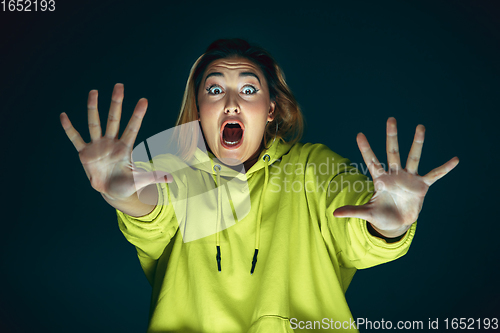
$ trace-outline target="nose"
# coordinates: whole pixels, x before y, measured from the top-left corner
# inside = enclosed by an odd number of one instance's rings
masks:
[[[239,108],[237,107],[226,107],[225,114],[239,114],[240,112]]]
[[[224,114],[239,114],[241,110],[240,109],[237,99],[237,93],[233,93],[229,91],[228,90],[227,97]]]

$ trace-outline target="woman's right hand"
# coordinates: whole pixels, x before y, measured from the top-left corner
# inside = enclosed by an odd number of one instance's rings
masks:
[[[105,135],[102,134],[97,104],[98,96],[97,90],[90,91],[88,99],[88,120],[91,142],[87,144],[72,125],[66,113],[61,113],[60,118],[61,123],[67,135],[79,153],[80,160],[93,188],[99,192],[109,201],[126,201],[150,184],[172,182],[172,176],[165,172],[148,172],[137,170],[134,165],[131,156],[135,140],[147,108],[147,101],[144,97],[138,101],[131,118],[121,138],[118,140],[118,134],[124,95],[124,84],[117,83],[114,87]]]

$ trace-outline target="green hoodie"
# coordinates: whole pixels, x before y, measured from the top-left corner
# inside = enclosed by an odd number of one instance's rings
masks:
[[[357,331],[353,318],[345,298],[345,293],[357,269],[367,268],[399,258],[407,252],[415,233],[416,222],[399,242],[391,243],[371,235],[367,230],[366,221],[356,218],[336,218],[332,215],[336,208],[346,205],[361,205],[369,201],[373,193],[373,183],[343,158],[322,144],[289,144],[277,139],[269,149],[262,151],[259,160],[245,173],[239,173],[219,163],[211,153],[207,155],[198,150],[194,156],[195,162],[189,168],[178,159],[166,155],[154,159],[154,167],[165,171],[184,170],[173,173],[174,183],[158,185],[160,200],[165,205],[159,205],[148,215],[136,219],[117,210],[119,226],[127,240],[136,247],[141,265],[152,287],[152,294],[148,332],[293,332],[302,328],[331,329],[343,326],[343,331]],[[201,200],[192,199],[202,192],[201,187],[215,192]],[[139,167],[151,170],[150,164],[137,162]],[[231,180],[239,182],[240,187],[231,187]],[[245,198],[250,202],[247,209]]]

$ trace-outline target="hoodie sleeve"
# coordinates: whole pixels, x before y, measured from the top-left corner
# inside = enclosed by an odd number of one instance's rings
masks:
[[[322,234],[328,247],[334,251],[340,266],[346,268],[353,268],[360,269],[367,268],[394,260],[406,254],[414,236],[416,227],[415,222],[402,239],[394,243],[388,243],[381,238],[371,235],[367,228],[367,221],[359,218],[335,218],[332,213],[338,208],[347,205],[363,205],[371,199],[374,191],[372,181],[351,164],[349,160],[342,157],[331,151],[328,147],[322,145],[318,151],[321,160],[328,159],[332,165],[332,171],[326,178],[327,187],[320,200],[320,204],[325,208],[325,216],[321,223]]]
[[[134,217],[117,210],[118,224],[121,231],[127,240],[136,247],[137,253],[142,267],[150,283],[152,283],[157,261],[175,234],[178,228],[178,224],[170,197],[170,190],[168,184],[157,184],[159,197],[157,202],[162,203],[157,205],[152,212],[147,215],[140,217]]]

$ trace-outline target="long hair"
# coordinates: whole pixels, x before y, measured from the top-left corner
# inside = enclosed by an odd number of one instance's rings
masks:
[[[217,59],[236,57],[243,57],[258,65],[264,75],[267,82],[271,101],[275,102],[275,118],[267,124],[261,144],[263,150],[269,138],[281,139],[286,142],[295,143],[301,139],[304,129],[304,122],[301,110],[285,80],[284,74],[280,67],[271,55],[261,47],[238,38],[232,39],[221,39],[214,41],[196,61],[191,69],[187,82],[179,115],[176,124],[177,132],[176,136],[180,149],[181,158],[188,160],[194,154],[199,140],[197,128],[198,112],[198,104],[197,97],[202,78],[208,65]],[[278,124],[278,130],[276,133],[276,124]],[[187,126],[184,124],[193,124]]]

